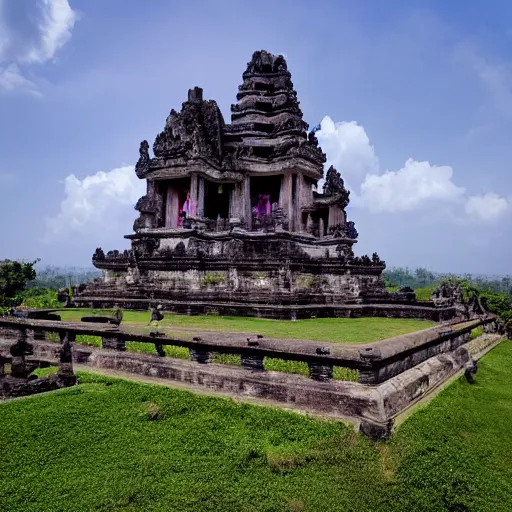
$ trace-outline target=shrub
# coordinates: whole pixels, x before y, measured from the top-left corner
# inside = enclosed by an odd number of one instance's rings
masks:
[[[483,333],[483,329],[482,327],[478,327],[474,329],[473,329],[470,334],[470,339],[472,340],[482,335]]]
[[[61,304],[57,299],[57,291],[43,288],[34,288],[23,291],[20,295],[22,305],[30,309],[41,309],[60,308]]]
[[[219,273],[209,273],[205,274],[202,280],[204,285],[206,286],[210,284],[215,285],[219,284],[224,282],[226,278],[223,274]]]
[[[163,419],[164,415],[160,407],[156,404],[152,402],[145,403],[143,415],[147,421],[157,421]]]
[[[482,303],[485,308],[490,312],[498,315],[503,318],[503,315],[511,312],[511,307],[512,307],[509,296],[504,293],[490,293],[486,292],[481,294]]]
[[[0,261],[0,306],[6,307],[13,306],[18,306],[21,302],[19,295],[26,287],[28,282],[33,281],[36,277],[36,270],[33,268],[37,261],[31,262],[25,262],[6,260]]]
[[[275,472],[282,473],[288,472],[301,466],[304,462],[303,458],[298,454],[290,451],[274,450],[269,450],[266,455],[268,465],[271,470]]]

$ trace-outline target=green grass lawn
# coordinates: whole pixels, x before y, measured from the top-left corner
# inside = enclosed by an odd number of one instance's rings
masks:
[[[301,339],[307,339],[316,341],[350,343],[365,343],[379,340],[427,328],[435,324],[428,321],[412,319],[378,318],[372,317],[351,319],[341,318],[324,318],[290,321],[243,317],[226,317],[211,315],[191,316],[166,313],[161,325],[168,328],[167,332],[172,333],[174,327],[179,331],[179,327],[232,331],[241,331],[257,333],[270,337]],[[78,321],[85,315],[98,314],[111,314],[107,311],[86,309],[67,309],[59,312],[63,320]],[[123,323],[137,323],[147,326],[150,316],[148,311],[124,311]]]
[[[512,343],[504,342],[481,359],[474,386],[460,378],[403,423],[388,443],[372,443],[342,424],[304,417],[290,412],[238,403],[225,399],[199,396],[183,391],[81,374],[81,384],[74,388],[0,404],[0,509],[11,512],[72,511],[294,511],[328,512],[345,511],[470,511],[509,512],[512,508]]]
[[[346,343],[361,343],[375,341],[427,328],[435,324],[433,322],[411,319],[377,318],[373,317],[352,319],[340,318],[328,318],[288,321],[241,317],[224,317],[211,315],[195,316],[178,315],[167,313],[159,326],[159,330],[183,339],[192,339],[194,331],[179,330],[184,328],[211,329],[215,330],[255,332],[268,337],[274,337]],[[309,375],[309,370],[306,363],[269,358],[265,358],[265,366],[267,370]],[[150,313],[141,311],[124,311],[123,324],[128,328],[149,332],[155,328],[147,326]],[[101,314],[111,314],[109,310],[75,309],[69,309],[58,312],[64,321],[79,321],[84,315]],[[127,351],[157,354],[154,345],[138,342],[127,342]],[[358,377],[357,371],[339,367],[334,367],[334,379],[356,381]],[[240,366],[240,355],[224,354],[215,354],[212,362]],[[189,359],[188,349],[174,346],[164,347],[167,356],[182,359]],[[78,335],[76,342],[93,346],[101,346],[101,339],[95,336]]]

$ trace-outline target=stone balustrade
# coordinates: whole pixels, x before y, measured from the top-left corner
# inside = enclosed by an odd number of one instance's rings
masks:
[[[165,356],[163,346],[170,345],[188,348],[191,361],[207,365],[215,353],[239,355],[242,369],[265,371],[264,360],[270,358],[303,362],[308,365],[311,379],[327,382],[333,378],[333,368],[337,366],[357,371],[360,383],[364,385],[377,385],[437,355],[453,351],[469,341],[471,331],[479,326],[484,326],[486,332],[496,331],[496,316],[488,315],[487,317],[452,325],[440,325],[427,329],[367,344],[322,343],[312,341],[266,338],[258,334],[248,338],[241,333],[211,333],[208,338],[197,337],[187,340],[160,333],[156,339],[154,333],[143,334],[119,328],[110,324],[65,322],[49,320],[0,318],[0,327],[5,333],[28,329],[33,331],[35,341],[42,340],[45,332],[72,333],[73,337],[79,334],[102,337],[102,348],[121,352],[126,350],[126,342],[135,341],[154,345],[159,356]]]
[[[481,325],[487,333],[497,332],[496,316],[489,316],[453,325],[443,324],[420,331],[368,344],[321,343],[315,341],[266,338],[260,335],[249,336],[234,332],[203,333],[188,340],[158,333],[142,334],[112,325],[42,320],[0,318],[0,353],[10,344],[17,333],[29,330],[38,333],[37,338],[41,338],[41,332],[53,332],[72,340],[78,335],[100,336],[103,340],[103,349],[74,344],[72,361],[89,367],[104,368],[182,382],[187,385],[205,387],[212,391],[284,402],[301,409],[349,420],[359,425],[361,432],[375,439],[385,438],[390,435],[394,418],[404,410],[472,362],[473,353],[468,349],[471,331]],[[265,368],[267,357],[306,363],[309,368],[309,376],[272,371]],[[34,350],[39,359],[56,360],[59,345],[34,338]],[[155,345],[158,355],[127,352],[126,345],[130,340]],[[166,356],[163,348],[167,345],[187,348],[190,355],[189,362]],[[212,362],[213,354],[237,354],[240,358],[241,367]],[[334,379],[334,369],[338,366],[357,372],[358,383]]]

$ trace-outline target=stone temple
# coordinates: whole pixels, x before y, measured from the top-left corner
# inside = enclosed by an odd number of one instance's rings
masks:
[[[399,314],[403,316],[418,316],[418,311],[408,314],[387,308],[406,297],[387,294],[381,275],[386,265],[375,252],[372,257],[354,255],[353,248],[358,236],[355,226],[346,216],[349,194],[339,173],[332,167],[328,168],[321,193],[317,188],[326,160],[313,130],[308,132],[284,57],[257,50],[247,65],[237,96],[237,103],[231,106],[231,123],[226,124],[216,102],[203,99],[203,89],[196,87],[190,90],[180,112],[171,109],[162,132],[156,136],[151,157],[148,141],[142,141],[135,170],[138,178],[146,180],[147,190],[134,207],[140,214],[127,238],[131,240],[131,250],[105,252],[98,247],[93,257],[93,264],[104,272],[102,278],[73,290],[73,304],[79,306],[111,306],[116,303],[125,308],[147,309],[150,304],[161,303],[168,310],[190,314],[209,312],[288,318],[319,316],[351,316],[361,314]]]

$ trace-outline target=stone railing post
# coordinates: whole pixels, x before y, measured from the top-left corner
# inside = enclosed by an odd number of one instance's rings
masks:
[[[250,350],[241,350],[240,356],[241,366],[249,370],[256,371],[264,371],[264,356],[260,355],[256,351],[248,349]],[[256,347],[259,345],[259,341],[264,337],[258,334],[256,339],[247,338],[247,345],[250,347]]]
[[[161,343],[155,343],[155,348],[158,356],[163,357],[165,357],[166,356],[163,344]]]
[[[360,351],[360,357],[366,368],[358,370],[359,378],[359,383],[367,385],[376,385],[379,381],[378,374],[378,370],[373,368],[373,361],[381,359],[381,354],[379,348],[371,347]]]
[[[211,354],[210,351],[193,349],[189,348],[189,352],[191,360],[201,364],[206,364],[210,362],[210,358]]]
[[[21,378],[26,379],[32,370],[27,367],[26,356],[33,354],[33,345],[28,342],[27,328],[22,328],[19,332],[19,337],[17,342],[9,348],[12,357],[11,362],[11,373],[12,377]]]
[[[328,363],[308,362],[308,365],[311,378],[318,381],[327,381],[333,379],[333,365]]]
[[[256,353],[243,351],[240,355],[241,365],[244,368],[254,371],[264,371],[264,357]]]
[[[333,379],[333,364],[327,361],[323,362],[308,362],[310,377],[315,380],[320,381],[327,381]],[[316,354],[321,355],[330,355],[330,348],[318,347],[316,349]]]
[[[5,376],[5,368],[6,360],[0,353],[0,378],[4,376]]]
[[[106,349],[110,349],[118,351],[126,351],[126,342],[124,339],[111,337],[102,337],[102,348]]]
[[[210,362],[211,353],[206,350],[198,348],[197,349],[189,348],[189,353],[191,360],[192,360],[200,364],[206,364]],[[201,338],[197,337],[193,337],[193,341],[201,341]]]
[[[70,386],[76,384],[77,380],[73,368],[72,347],[71,342],[74,341],[75,337],[74,333],[66,332],[63,341],[59,354],[59,367],[57,375],[60,382],[66,386]]]
[[[40,329],[34,329],[33,332],[33,339],[36,340],[45,340],[46,338],[46,334],[44,330]]]

